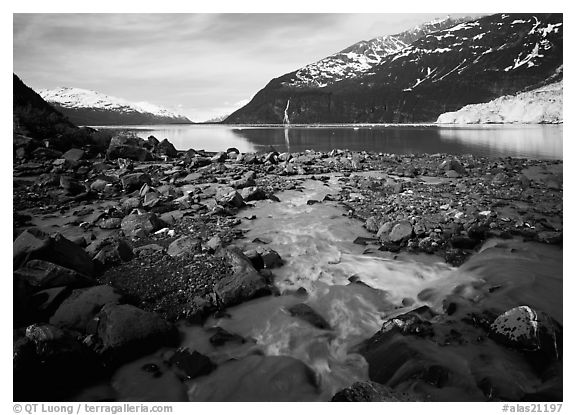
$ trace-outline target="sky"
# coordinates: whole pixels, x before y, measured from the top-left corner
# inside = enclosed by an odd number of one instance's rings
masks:
[[[338,14],[334,13],[266,14],[261,13],[243,14],[101,14],[39,14],[21,13],[13,15],[13,71],[32,89],[64,87],[85,88],[136,102],[145,101],[177,111],[197,122],[232,112],[246,103],[271,80],[343,49],[359,41],[400,32],[437,17],[445,17],[447,13],[393,14]],[[471,15],[454,13],[454,17]]]

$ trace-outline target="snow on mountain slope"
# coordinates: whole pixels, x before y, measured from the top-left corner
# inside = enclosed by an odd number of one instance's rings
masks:
[[[531,91],[501,97],[486,103],[468,105],[457,111],[441,114],[437,119],[437,124],[473,124],[496,123],[521,123],[525,124],[540,123],[563,123],[563,80]]]
[[[131,102],[124,99],[111,96],[90,90],[78,88],[61,87],[54,89],[41,89],[37,93],[48,102],[54,105],[68,115],[67,110],[90,110],[94,112],[105,112],[109,114],[117,113],[120,117],[123,115],[141,115],[146,117],[151,120],[181,122],[191,122],[186,116],[169,110],[147,102]]]
[[[399,52],[413,42],[424,35],[456,25],[463,20],[447,17],[428,22],[401,33],[393,35],[378,37],[368,41],[361,41],[337,53],[299,69],[291,80],[282,84],[286,86],[307,87],[325,87],[341,80],[354,78],[366,73],[381,62],[384,57]]]

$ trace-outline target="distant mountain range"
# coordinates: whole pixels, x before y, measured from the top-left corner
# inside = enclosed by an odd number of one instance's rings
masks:
[[[435,122],[440,114],[457,110],[468,104],[487,102],[504,95],[514,94],[562,79],[563,49],[563,14],[496,14],[477,19],[463,20],[444,19],[431,22],[398,34],[360,42],[324,59],[272,80],[246,105],[229,116],[225,123],[391,123]]]
[[[54,89],[42,89],[37,92],[40,96],[68,118],[73,123],[79,125],[111,125],[134,124],[159,124],[192,123],[187,117],[164,108],[145,102],[131,102],[124,99],[111,96],[87,89],[62,87]]]

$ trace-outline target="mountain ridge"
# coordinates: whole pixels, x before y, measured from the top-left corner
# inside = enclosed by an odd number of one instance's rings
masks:
[[[169,110],[147,102],[134,102],[88,89],[65,87],[38,90],[38,94],[77,125],[110,125],[133,124],[186,123],[192,123],[187,117]]]

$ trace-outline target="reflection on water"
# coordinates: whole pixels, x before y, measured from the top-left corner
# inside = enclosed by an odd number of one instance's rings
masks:
[[[470,126],[400,125],[341,126],[243,126],[221,125],[158,125],[154,126],[122,126],[113,128],[125,128],[133,130],[143,138],[153,135],[159,139],[167,138],[180,150],[194,149],[212,151],[221,151],[233,146],[242,152],[254,152],[275,150],[281,152],[286,151],[295,152],[309,150],[328,151],[334,149],[346,149],[358,151],[371,151],[400,154],[427,153],[472,154],[482,156],[505,156],[544,159],[562,159],[562,125],[505,125]]]

